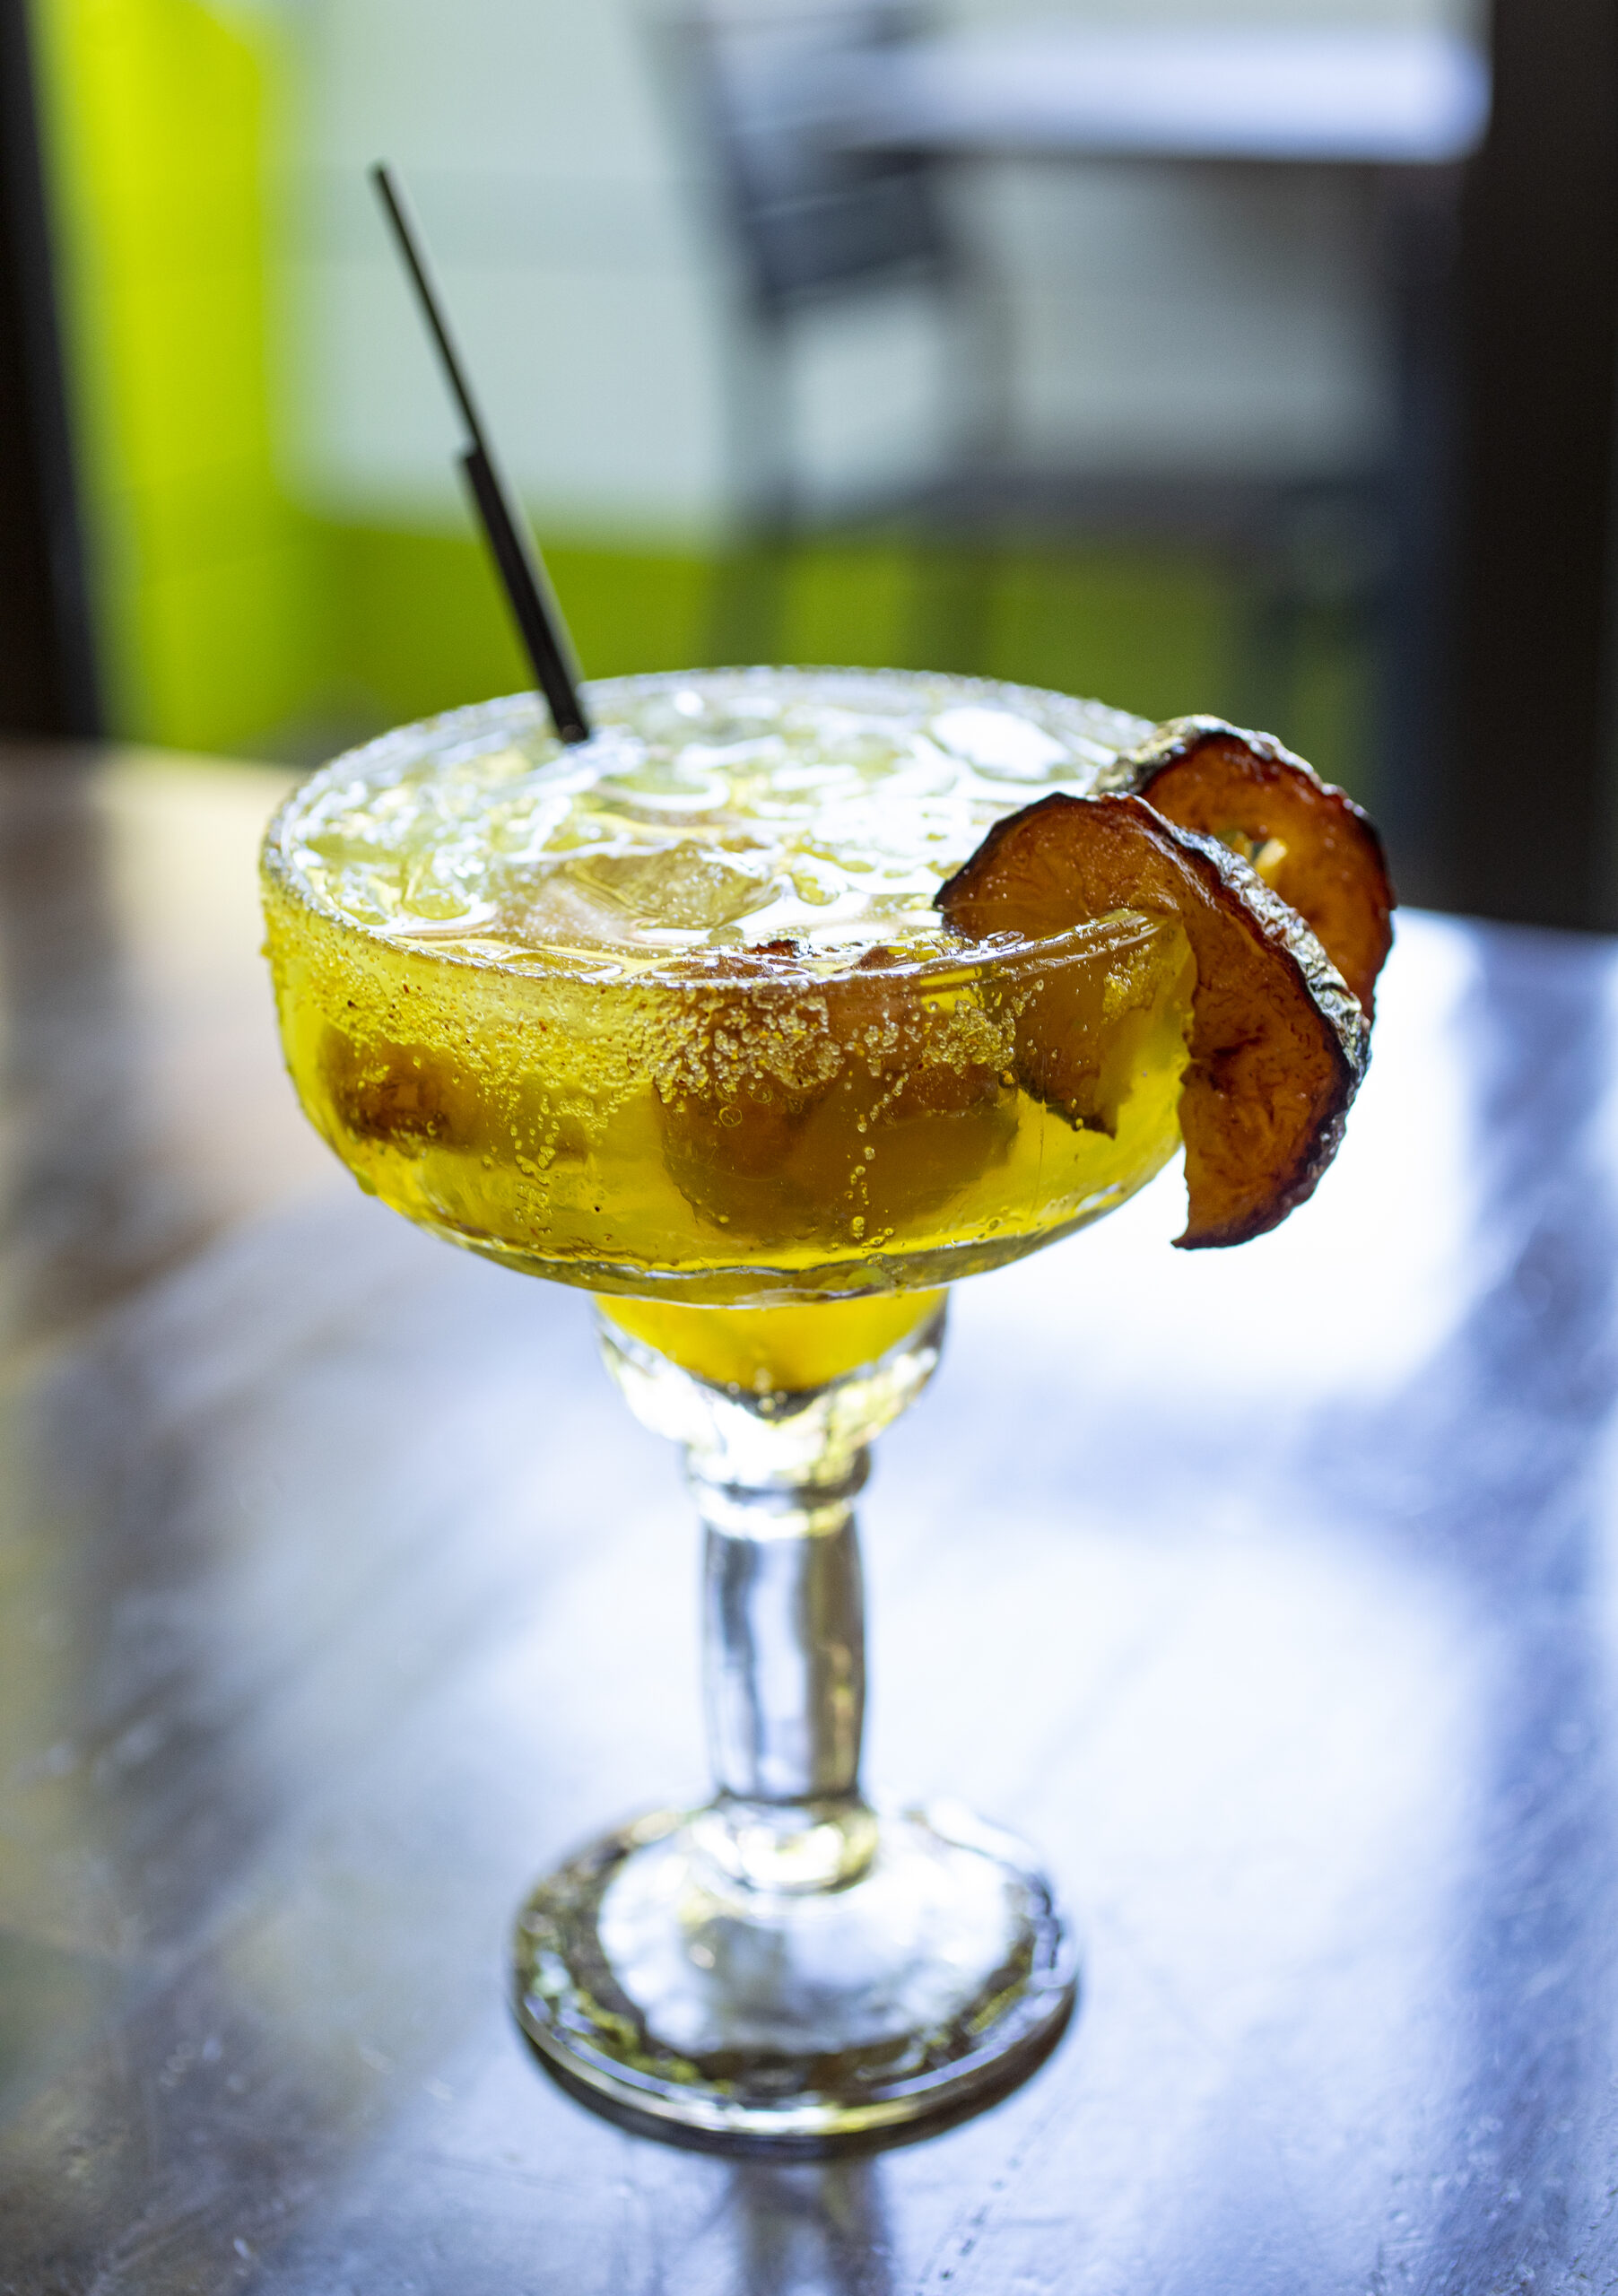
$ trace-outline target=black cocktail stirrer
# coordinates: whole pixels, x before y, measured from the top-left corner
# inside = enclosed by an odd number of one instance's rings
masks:
[[[531,536],[499,475],[415,227],[401,187],[386,163],[372,167],[371,177],[413,282],[471,443],[459,458],[518,626],[561,742],[572,745],[590,739],[592,729],[578,694],[564,623]]]

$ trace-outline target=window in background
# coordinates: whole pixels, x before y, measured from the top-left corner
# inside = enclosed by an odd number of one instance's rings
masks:
[[[526,682],[456,484],[453,424],[362,180],[365,164],[386,153],[411,183],[505,455],[533,508],[588,673],[676,665],[702,655],[709,578],[726,526],[721,349],[732,304],[731,262],[636,0],[39,0],[82,417],[89,447],[115,715],[126,730],[187,745],[307,757],[377,726]],[[1013,309],[1018,414],[1031,439],[1193,468],[1324,467],[1375,451],[1387,423],[1385,361],[1363,213],[1332,187],[1088,169],[994,168],[958,183],[967,223],[1004,266]],[[1164,713],[1199,706],[1239,709],[1220,568],[1192,554],[1039,547],[999,554],[983,667]],[[918,315],[898,304],[826,326],[804,364],[800,419],[824,483],[901,467],[926,419],[926,346]],[[916,569],[900,547],[848,540],[808,551],[795,567],[785,648],[799,659],[906,660]],[[1328,631],[1305,677],[1291,737],[1350,781],[1363,778],[1369,706],[1364,645]],[[1102,12],[976,2],[950,12],[961,22]],[[1417,8],[1345,0],[1322,21],[1407,21]],[[1234,10],[1164,0],[1163,15],[1227,21]],[[1269,16],[1296,22],[1302,0],[1278,0]]]

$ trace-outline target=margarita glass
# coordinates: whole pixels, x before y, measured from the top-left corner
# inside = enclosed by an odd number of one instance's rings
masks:
[[[722,2139],[813,2142],[918,2120],[991,2093],[1039,2060],[1072,2008],[1075,1946],[1052,1888],[1026,1848],[956,1807],[898,1810],[866,1800],[858,1769],[865,1687],[861,1576],[852,1508],[874,1437],[920,1392],[939,1360],[949,1281],[1018,1257],[1104,1213],[1147,1181],[1174,1151],[1194,965],[1175,920],[1120,910],[1042,942],[960,942],[931,904],[994,821],[1047,793],[1119,787],[1142,721],[1051,693],[912,674],[755,670],[615,681],[589,689],[596,738],[563,751],[535,696],[516,696],[393,734],[324,768],[285,806],[265,841],[264,892],[284,1048],[304,1109],[363,1187],[431,1231],[510,1266],[596,1291],[605,1358],[638,1416],[680,1442],[705,1533],[706,1697],[716,1795],[700,1810],[659,1812],[595,1841],[537,1887],[518,1925],[517,2014],[541,2052],[585,2091]],[[1052,1043],[1061,1046],[1064,1113],[1039,1088]]]

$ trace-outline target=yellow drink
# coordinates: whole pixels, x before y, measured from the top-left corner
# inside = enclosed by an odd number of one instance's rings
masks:
[[[1046,944],[965,948],[941,926],[931,895],[997,816],[1052,790],[1098,787],[1139,726],[1089,704],[939,679],[772,671],[619,682],[593,691],[598,740],[561,753],[525,697],[398,734],[322,770],[283,809],[265,845],[268,936],[288,1064],[307,1114],[365,1187],[432,1231],[509,1265],[624,1298],[622,1325],[705,1376],[747,1387],[813,1385],[890,1345],[928,1310],[914,1293],[1015,1257],[1109,1210],[1148,1179],[1173,1152],[1192,970],[1175,923],[1121,911]],[[1040,1097],[1052,1040],[1088,1080],[1084,1122],[1072,1125]]]
[[[873,1362],[928,1320],[946,1296],[941,1289],[761,1309],[715,1309],[663,1300],[614,1300],[609,1314],[619,1328],[710,1383],[761,1394],[810,1391],[859,1364]]]

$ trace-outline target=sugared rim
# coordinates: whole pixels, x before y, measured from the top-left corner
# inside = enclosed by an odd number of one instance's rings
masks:
[[[677,970],[655,957],[644,966],[605,958],[600,964],[579,962],[576,954],[552,961],[536,949],[532,964],[433,947],[351,917],[317,894],[287,851],[288,833],[316,786],[344,771],[374,777],[416,763],[426,756],[463,757],[517,734],[550,731],[549,709],[535,691],[500,696],[403,725],[334,756],[309,774],[281,804],[266,829],[261,852],[262,869],[313,916],[381,947],[452,968],[520,978],[643,983],[692,989],[709,985],[735,988],[737,978],[685,961]],[[639,674],[587,683],[580,691],[598,705],[698,683],[708,690],[734,682],[744,685],[779,679],[815,683],[832,696],[844,687],[937,692],[1023,711],[1053,734],[1120,757],[1151,735],[1153,721],[1054,690],[942,672],[809,665],[752,665]],[[883,978],[900,980],[1055,950],[1106,920],[1087,918],[1068,932],[1041,943],[927,952],[914,961],[883,967]],[[748,978],[796,989],[846,977],[852,966],[826,972],[782,960],[780,967]],[[574,752],[559,748],[554,763],[561,768]],[[1102,765],[1098,787],[1106,786],[1110,769]]]

